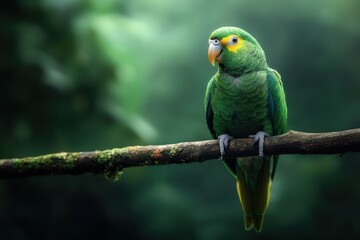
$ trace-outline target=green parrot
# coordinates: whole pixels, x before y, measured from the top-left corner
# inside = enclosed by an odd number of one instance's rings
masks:
[[[219,67],[217,72],[208,83],[205,98],[205,108],[207,125],[213,137],[219,139],[220,154],[226,166],[236,179],[237,189],[244,214],[244,225],[246,230],[254,229],[257,233],[262,230],[264,216],[270,200],[270,189],[277,165],[278,155],[264,156],[263,151],[264,137],[282,134],[286,132],[287,116],[287,109],[284,90],[280,75],[277,71],[270,68],[267,64],[264,52],[255,38],[242,29],[234,27],[223,27],[214,31],[209,39],[208,59],[213,66],[217,62]],[[226,157],[226,152],[229,142],[232,138],[245,138],[248,137],[254,138],[254,142],[258,144],[259,156],[231,159]]]

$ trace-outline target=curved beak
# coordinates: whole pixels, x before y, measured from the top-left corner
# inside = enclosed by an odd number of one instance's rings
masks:
[[[215,66],[215,61],[219,63],[221,63],[221,59],[220,56],[222,52],[222,47],[219,41],[215,42],[214,40],[209,40],[208,58],[210,63],[214,66]]]

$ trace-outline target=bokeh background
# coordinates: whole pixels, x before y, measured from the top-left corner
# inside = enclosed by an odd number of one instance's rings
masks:
[[[258,39],[266,53],[269,65],[281,72],[287,96],[290,129],[312,132],[344,130],[360,126],[360,2],[355,0],[236,1],[192,0],[177,1],[113,0],[15,0],[3,2],[0,11],[0,158],[24,157],[63,151],[87,151],[134,145],[160,144],[209,139],[204,113],[203,100],[206,84],[216,70],[207,61],[208,36],[216,28],[228,25],[243,27]],[[244,231],[241,207],[237,195],[234,181],[220,161],[209,161],[202,163],[126,169],[120,181],[114,183],[99,175],[33,177],[0,181],[0,239],[272,239],[360,239],[360,154],[348,153],[343,155],[284,155],[280,161],[273,186],[271,200],[262,234]]]

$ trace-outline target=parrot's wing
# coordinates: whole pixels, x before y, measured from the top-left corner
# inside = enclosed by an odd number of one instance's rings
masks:
[[[213,138],[216,139],[216,135],[215,131],[213,127],[213,115],[214,115],[211,104],[211,99],[212,95],[211,93],[214,87],[214,76],[209,82],[207,86],[205,97],[205,104],[206,120],[208,128]]]
[[[285,94],[282,83],[280,74],[276,70],[270,69],[267,76],[268,84],[268,103],[270,115],[271,120],[273,128],[273,135],[279,135],[285,133],[287,130],[286,124],[287,122],[287,108],[286,103]],[[273,180],[276,169],[278,158],[278,154],[273,156],[274,161],[271,176]]]
[[[215,80],[214,77],[213,77],[208,84],[205,97],[205,104],[206,120],[208,128],[214,139],[218,138],[217,137],[213,126],[214,124],[214,115],[211,104],[212,104],[211,98],[212,96],[212,92],[214,88],[214,84]],[[225,165],[232,175],[236,178],[236,160],[234,159],[222,159],[225,164]]]

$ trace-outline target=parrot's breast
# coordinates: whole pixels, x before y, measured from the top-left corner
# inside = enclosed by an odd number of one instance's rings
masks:
[[[246,137],[259,131],[268,131],[269,134],[272,134],[272,130],[269,116],[268,101],[268,88],[266,79],[267,75],[266,71],[259,71],[246,74],[236,78],[226,74],[217,74],[214,91],[212,94],[212,106],[214,114],[214,129],[217,136],[226,132],[236,138],[242,137]]]

